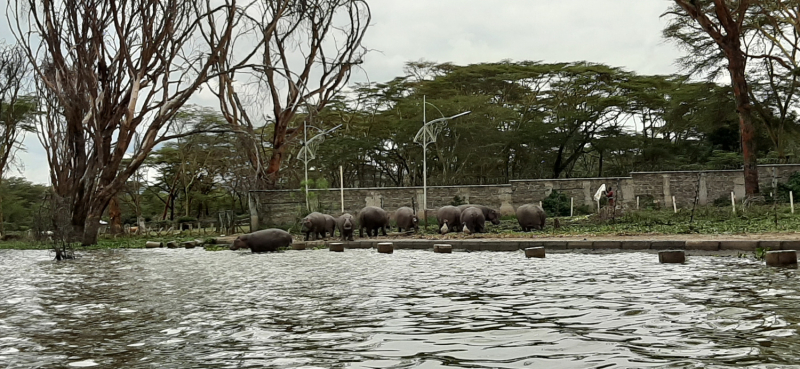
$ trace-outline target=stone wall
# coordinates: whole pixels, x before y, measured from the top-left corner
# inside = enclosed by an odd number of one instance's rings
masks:
[[[732,191],[739,201],[745,196],[743,170],[635,172],[628,177],[512,180],[508,185],[462,186],[428,186],[428,209],[435,209],[452,203],[457,195],[466,203],[481,204],[495,208],[505,215],[513,214],[516,207],[528,203],[537,203],[547,197],[554,189],[574,199],[575,207],[583,205],[595,207],[593,196],[602,183],[615,189],[618,205],[634,207],[638,197],[652,198],[664,207],[672,207],[673,195],[677,207],[691,207],[697,194],[700,205],[711,204],[716,198],[729,197]],[[261,226],[286,225],[298,221],[305,206],[303,192],[299,190],[278,190],[274,191],[251,191],[251,220]],[[344,210],[354,215],[364,206],[379,206],[391,212],[402,206],[415,207],[422,218],[423,187],[388,187],[384,188],[344,188]],[[779,183],[785,183],[791,174],[800,171],[800,165],[759,165],[760,190],[764,193],[771,191]],[[317,210],[334,215],[341,214],[341,195],[339,189],[310,190],[317,198]]]

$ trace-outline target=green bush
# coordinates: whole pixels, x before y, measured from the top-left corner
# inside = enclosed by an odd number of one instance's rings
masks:
[[[556,216],[570,216],[570,198],[565,194],[554,189],[547,198],[542,201],[542,207],[545,211],[547,215],[551,217]]]
[[[800,193],[800,172],[796,172],[791,175],[786,183],[779,183],[775,196],[777,201],[783,203],[789,203],[789,192],[791,191],[795,197]]]
[[[730,197],[729,195],[723,195],[713,200],[713,205],[717,207],[721,207],[730,206],[731,202]]]
[[[450,205],[455,206],[457,206],[462,205],[466,203],[464,198],[458,195],[457,195],[455,196],[454,196],[452,201],[451,201]]]

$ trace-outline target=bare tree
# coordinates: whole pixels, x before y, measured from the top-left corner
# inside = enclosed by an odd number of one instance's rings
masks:
[[[235,130],[255,175],[256,183],[269,186],[276,184],[286,151],[294,139],[303,135],[303,126],[297,116],[303,113],[303,120],[315,116],[347,85],[354,66],[359,65],[367,51],[361,44],[370,22],[371,12],[365,0],[277,0],[264,2],[248,11],[250,15],[248,26],[240,28],[237,38],[241,42],[229,44],[230,50],[246,49],[248,45],[255,45],[259,61],[236,73],[220,74],[215,91],[219,98],[222,112],[229,123]],[[218,69],[230,71],[233,61],[219,58]],[[228,52],[229,57],[236,53]]]
[[[746,69],[747,55],[742,46],[742,39],[746,33],[745,21],[758,0],[741,0],[737,1],[719,0],[674,0],[677,6],[671,14],[675,15],[678,22],[688,17],[696,22],[699,26],[714,42],[725,57],[739,117],[741,142],[744,166],[745,189],[747,197],[751,198],[759,194],[759,189],[755,138],[756,132],[753,122],[752,115],[753,106],[750,99],[750,91],[746,77]]]
[[[119,192],[158,143],[193,133],[170,134],[171,119],[187,101],[214,73],[222,52],[229,49],[230,35],[243,13],[235,1],[195,0],[15,0],[8,3],[7,14],[15,35],[31,62],[46,112],[39,123],[39,138],[47,152],[55,194],[70,200],[72,226],[86,244],[96,243],[99,221],[113,196]],[[207,42],[201,42],[206,34],[220,35]]]
[[[23,133],[33,129],[31,116],[35,109],[35,100],[31,95],[30,85],[27,81],[30,77],[30,65],[22,49],[16,46],[0,45],[0,184],[9,165],[13,161],[15,152],[19,149]],[[2,194],[0,194],[0,234],[4,233],[2,206]]]

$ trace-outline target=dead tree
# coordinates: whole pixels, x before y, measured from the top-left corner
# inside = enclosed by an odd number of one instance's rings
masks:
[[[71,199],[70,213],[73,226],[82,237],[82,244],[96,244],[100,218],[113,198],[138,169],[155,146],[162,142],[196,132],[170,133],[172,118],[198,89],[218,72],[218,61],[229,47],[231,31],[242,15],[235,1],[141,0],[14,0],[9,2],[7,13],[15,36],[31,62],[46,112],[38,122],[39,138],[47,152],[53,188],[58,196]],[[208,43],[200,42],[206,34],[219,34]]]
[[[295,139],[303,136],[303,123],[297,116],[312,117],[321,110],[347,85],[354,67],[360,64],[367,51],[361,44],[370,22],[371,12],[365,0],[279,0],[260,3],[260,7],[250,9],[251,18],[235,39],[247,44],[229,44],[231,50],[247,49],[248,44],[257,46],[251,50],[258,60],[245,69],[219,75],[215,90],[224,116],[235,131],[254,174],[255,182],[261,186],[274,186],[288,148]],[[231,70],[232,60],[220,59],[218,65],[219,70]],[[229,57],[236,53],[228,52]]]

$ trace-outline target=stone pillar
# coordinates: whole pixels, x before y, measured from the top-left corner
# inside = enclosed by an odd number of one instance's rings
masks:
[[[672,208],[672,198],[670,186],[670,174],[663,174],[662,176],[663,190],[662,188],[663,200],[664,208]]]
[[[683,250],[666,250],[658,252],[659,262],[662,263],[685,263],[685,254]]]
[[[786,266],[790,266],[797,267],[797,255],[796,251],[792,250],[779,250],[777,251],[768,251],[766,255],[766,265],[776,267]]]
[[[452,253],[452,246],[449,244],[434,244],[434,252],[437,253]]]
[[[528,258],[545,258],[545,248],[543,247],[530,247],[532,248],[527,248],[523,251],[525,251],[525,256]]]
[[[377,249],[378,253],[385,253],[389,254],[393,253],[393,243],[389,242],[382,242],[377,244]]]
[[[705,172],[701,172],[699,180],[698,199],[698,205],[708,205],[708,196],[707,175]]]

